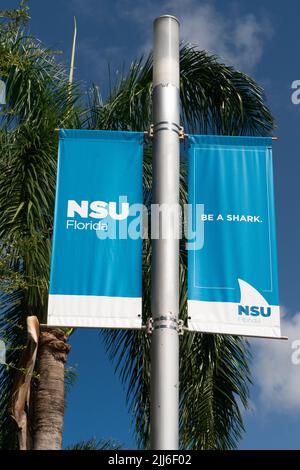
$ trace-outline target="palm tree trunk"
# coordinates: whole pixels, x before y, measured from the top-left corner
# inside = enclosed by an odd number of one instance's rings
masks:
[[[62,437],[64,413],[64,367],[70,347],[67,343],[67,337],[64,331],[58,328],[42,327],[40,335],[37,364],[37,372],[39,376],[34,398],[33,421],[33,450],[60,450],[62,443]]]

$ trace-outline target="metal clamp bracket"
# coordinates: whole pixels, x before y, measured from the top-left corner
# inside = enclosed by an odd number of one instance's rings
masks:
[[[178,320],[178,331],[177,329],[179,336],[183,336],[185,327],[184,328],[184,324],[183,320]]]
[[[149,138],[153,138],[153,128],[154,128],[153,124],[151,124],[148,131],[144,131],[144,135]]]
[[[153,319],[152,317],[148,318],[145,327],[147,334],[151,335],[153,331],[153,330],[162,329],[172,329],[178,332],[178,333],[181,337],[184,333],[184,325],[183,320],[178,320],[172,315],[162,315]]]
[[[150,316],[150,318],[148,318],[145,326],[146,330],[146,333],[149,335],[151,335],[153,330],[153,320]]]
[[[145,136],[149,138],[153,138],[155,132],[158,132],[162,130],[171,130],[177,133],[179,137],[180,140],[183,140],[188,137],[188,134],[185,134],[183,126],[179,126],[176,124],[171,122],[163,121],[160,123],[156,124],[155,128],[153,124],[150,125],[149,130],[144,132]]]
[[[183,140],[188,137],[188,133],[187,135],[184,131],[184,127],[182,126],[180,126],[179,139],[182,140]]]

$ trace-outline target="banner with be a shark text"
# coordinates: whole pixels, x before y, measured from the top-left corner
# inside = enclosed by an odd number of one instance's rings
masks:
[[[278,286],[274,198],[272,160],[272,138],[209,136],[189,136],[189,178],[190,230],[195,230],[195,225],[200,224],[202,231],[202,243],[189,248],[188,255],[188,330],[238,335],[268,337],[281,337]]]

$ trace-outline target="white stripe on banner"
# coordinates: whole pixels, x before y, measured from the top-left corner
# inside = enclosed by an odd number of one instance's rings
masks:
[[[51,326],[87,327],[112,328],[141,328],[142,302],[141,298],[112,297],[98,296],[69,295],[49,295],[48,312],[48,320],[47,324]]]
[[[211,302],[188,300],[189,331],[196,331],[237,335],[247,335],[247,327],[250,336],[271,337],[281,338],[280,323],[280,310],[279,306],[269,306],[271,313],[267,318],[260,315],[256,315],[255,311],[239,311],[239,303]]]

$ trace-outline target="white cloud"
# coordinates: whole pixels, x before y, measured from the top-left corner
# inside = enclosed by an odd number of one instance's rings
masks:
[[[300,356],[299,352],[300,328],[300,312],[293,315],[284,315],[282,321],[282,330],[284,335],[288,336],[288,341],[271,339],[265,340],[259,339],[250,341],[254,348],[254,356],[252,369],[254,382],[258,387],[259,394],[255,404],[258,412],[278,412],[291,413],[300,412]]]
[[[227,63],[245,70],[252,70],[259,62],[262,56],[266,40],[271,37],[271,27],[267,20],[259,18],[252,12],[241,16],[233,7],[227,9],[226,15],[220,14],[212,2],[200,2],[196,0],[163,0],[157,5],[148,0],[132,5],[132,1],[126,0],[118,0],[120,14],[135,22],[142,28],[147,38],[142,46],[143,50],[150,51],[152,42],[152,24],[151,19],[162,14],[168,13],[178,17],[181,23],[181,36],[184,41],[189,42],[218,55]]]
[[[205,0],[163,0],[156,2],[145,0],[138,2],[131,0],[116,0],[109,4],[103,0],[69,0],[70,13],[77,16],[78,29],[77,54],[86,69],[93,73],[93,80],[98,82],[108,78],[108,63],[112,65],[111,70],[129,63],[143,54],[147,55],[152,48],[152,23],[154,18],[162,14],[168,14],[175,15],[181,22],[181,39],[217,55],[227,64],[249,73],[253,71],[262,58],[266,42],[271,37],[271,29],[265,15],[253,14],[250,10],[247,14],[238,12],[235,1],[228,1],[226,10],[216,9],[217,2]],[[82,31],[86,31],[83,25],[89,25],[89,31],[84,37]],[[101,30],[106,30],[106,40],[101,39]],[[127,31],[130,31],[131,43],[127,38]],[[112,35],[107,33],[108,24]],[[118,34],[124,39],[117,40]],[[132,42],[132,36],[137,38]]]
[[[229,1],[226,6],[226,10],[217,8],[217,2],[205,0],[162,0],[158,2],[147,0],[135,2],[131,0],[116,0],[109,4],[103,0],[70,0],[69,6],[72,13],[76,15],[79,29],[78,53],[81,55],[86,54],[85,59],[88,65],[94,67],[95,63],[95,56],[104,63],[100,65],[103,71],[106,67],[107,59],[115,61],[119,64],[125,58],[131,61],[134,57],[148,53],[152,48],[152,22],[154,18],[162,14],[168,14],[175,15],[181,21],[181,39],[217,55],[226,63],[244,71],[251,73],[261,60],[267,40],[271,37],[272,31],[270,24],[265,15],[250,12],[241,14],[237,9],[235,1]],[[112,35],[116,28],[125,35],[125,40],[118,51],[113,51],[102,43],[101,54],[99,59],[99,31],[108,24],[112,25]],[[91,23],[91,34],[86,38],[81,37],[80,27],[81,21]],[[134,31],[137,39],[131,44],[126,42],[126,30]],[[89,48],[83,47],[88,43]],[[97,23],[99,30],[95,27]]]

